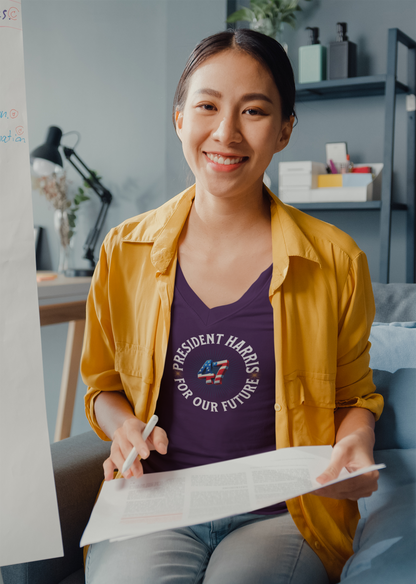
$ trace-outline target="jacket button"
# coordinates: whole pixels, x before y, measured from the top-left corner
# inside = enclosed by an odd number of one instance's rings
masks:
[[[280,411],[282,410],[282,406],[280,404],[276,403],[274,407],[275,411],[279,412]]]
[[[318,551],[321,547],[321,545],[319,541],[315,541],[314,544],[315,547]]]

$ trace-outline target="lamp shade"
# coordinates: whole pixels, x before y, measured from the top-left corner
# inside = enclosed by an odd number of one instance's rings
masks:
[[[31,161],[34,172],[37,174],[45,176],[54,172],[58,172],[62,170],[63,166],[62,158],[59,152],[60,141],[62,136],[62,131],[59,127],[51,126],[48,131],[46,142],[31,152]]]

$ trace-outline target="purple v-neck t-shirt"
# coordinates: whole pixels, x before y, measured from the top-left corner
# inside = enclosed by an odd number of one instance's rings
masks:
[[[168,454],[161,455],[153,451],[147,461],[142,461],[145,472],[159,472],[187,468],[275,450],[275,371],[273,317],[269,296],[272,266],[267,269],[237,302],[209,309],[187,284],[178,262],[176,274],[174,297],[171,309],[171,328],[165,365],[156,412],[159,417],[158,425],[166,431],[169,441]],[[261,509],[261,513],[279,513],[286,509],[284,503]]]

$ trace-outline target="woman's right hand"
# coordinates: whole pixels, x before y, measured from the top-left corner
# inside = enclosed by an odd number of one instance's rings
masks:
[[[165,431],[161,428],[156,426],[145,442],[142,438],[142,433],[146,424],[135,417],[128,417],[123,423],[114,433],[110,456],[103,462],[105,481],[113,479],[114,471],[117,469],[121,470],[126,459],[130,453],[131,449],[135,447],[139,455],[135,460],[129,470],[124,474],[124,478],[139,477],[143,474],[143,468],[139,456],[145,460],[149,455],[151,450],[155,450],[161,454],[166,454],[168,445],[168,439]]]

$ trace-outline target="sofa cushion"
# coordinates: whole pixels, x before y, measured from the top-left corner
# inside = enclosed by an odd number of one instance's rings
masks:
[[[370,353],[370,366],[374,369],[379,369],[393,373],[399,369],[404,368],[416,368],[416,322],[396,322],[386,323],[374,322],[371,329],[370,340],[371,344]]]
[[[365,582],[377,582],[377,584],[390,584],[395,581],[404,584],[413,584],[416,580],[416,565],[415,554],[416,544],[414,516],[416,492],[416,449],[390,450],[375,452],[376,463],[384,462],[387,468],[380,471],[379,488],[371,497],[360,499],[359,508],[361,516],[354,540],[354,554],[345,564],[341,577],[341,582],[347,584],[361,584]]]
[[[373,377],[378,393],[383,395],[385,402],[384,410],[375,428],[376,436],[375,450],[398,448],[416,448],[416,426],[415,422],[416,402],[416,322],[411,322],[373,323],[370,338],[371,345],[370,352],[370,366],[373,370]]]

